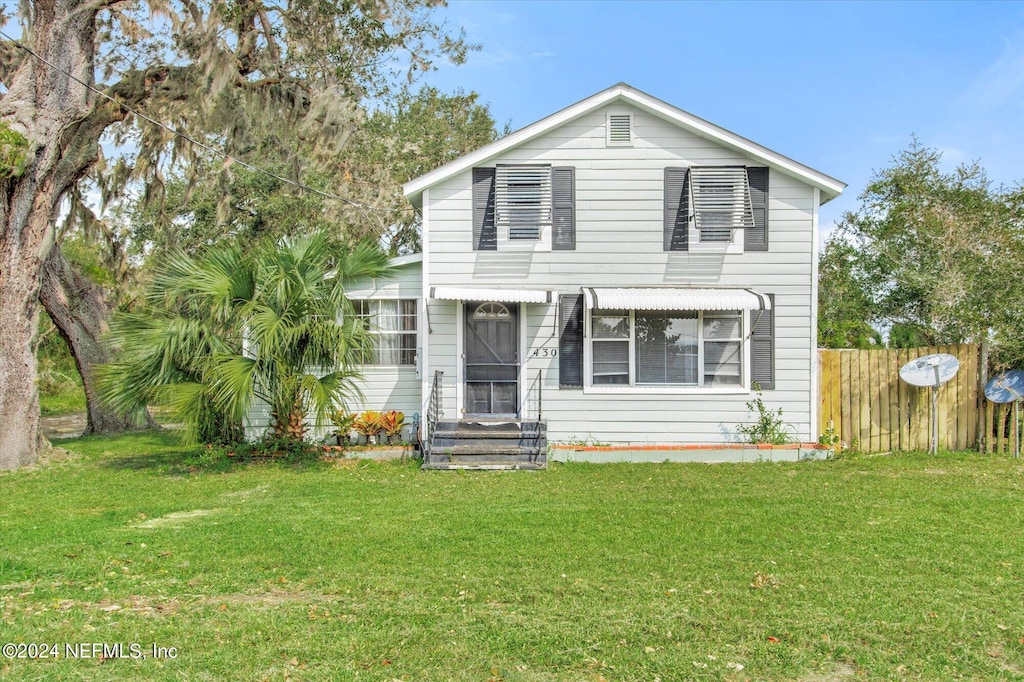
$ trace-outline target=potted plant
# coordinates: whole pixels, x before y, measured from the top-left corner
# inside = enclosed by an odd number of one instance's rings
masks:
[[[381,421],[382,415],[379,411],[367,410],[358,416],[353,424],[353,428],[360,436],[364,436],[369,444],[376,445],[378,435],[381,431]]]
[[[353,429],[353,425],[356,419],[356,413],[347,413],[344,409],[340,409],[331,414],[330,419],[335,428],[332,434],[336,439],[337,445],[345,445],[347,439],[350,439]]]
[[[381,415],[381,425],[383,433],[387,438],[389,443],[394,444],[401,443],[402,437],[402,431],[404,424],[404,413],[400,411],[391,410]]]

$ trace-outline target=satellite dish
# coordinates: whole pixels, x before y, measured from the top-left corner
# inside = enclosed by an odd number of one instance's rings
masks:
[[[940,353],[927,355],[907,363],[900,369],[899,374],[902,380],[911,385],[921,387],[930,387],[932,391],[932,428],[931,451],[933,455],[937,454],[938,434],[938,408],[937,404],[939,387],[954,377],[959,367],[959,362],[957,358],[949,354]]]
[[[924,356],[906,363],[899,371],[900,378],[907,383],[914,386],[935,388],[955,377],[959,367],[959,361],[954,355],[939,353]]]
[[[1013,370],[1001,374],[988,382],[985,388],[985,397],[995,403],[1013,403],[1014,411],[1013,415],[1014,433],[1014,458],[1020,458],[1019,405],[1024,396],[1024,371],[1018,370]]]
[[[988,382],[984,390],[986,398],[995,403],[1010,403],[1024,399],[1024,371],[1018,370],[1013,370],[999,375]]]

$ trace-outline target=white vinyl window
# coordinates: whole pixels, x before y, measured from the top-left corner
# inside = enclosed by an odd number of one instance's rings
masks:
[[[630,360],[631,328],[630,313],[626,311],[595,311],[592,315],[592,347],[593,381],[594,385],[629,385],[630,381]]]
[[[701,387],[741,386],[743,381],[743,313],[739,311],[651,311],[593,310],[591,317],[591,385]]]
[[[701,323],[701,333],[702,355],[701,361],[704,386],[737,386],[742,384],[742,317],[740,312],[715,312],[703,312]]]
[[[734,230],[754,227],[753,211],[746,169],[740,166],[695,166],[690,168],[690,201],[695,227],[701,243],[729,243],[732,239]]]
[[[496,170],[495,199],[495,217],[496,225],[502,237],[511,240],[540,240],[547,229],[549,233],[552,220],[551,175],[551,167],[547,165],[497,165]]]
[[[363,364],[378,366],[416,366],[417,334],[417,303],[415,299],[391,299],[389,300],[358,300],[353,302],[358,316],[364,321],[364,326],[372,336],[373,342],[372,347],[367,357],[363,358]]]

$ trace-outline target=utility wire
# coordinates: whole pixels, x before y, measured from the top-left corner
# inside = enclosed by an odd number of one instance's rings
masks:
[[[25,52],[52,69],[74,81],[96,94],[110,101],[139,118],[159,127],[186,141],[207,151],[252,171],[329,199],[337,200],[360,210],[368,220],[372,218],[366,211],[375,211],[391,213],[397,211],[402,212],[412,210],[407,208],[393,208],[378,206],[368,206],[334,194],[322,191],[304,184],[276,174],[241,160],[196,139],[143,113],[128,106],[49,61],[25,45],[0,30],[0,35]],[[379,217],[382,232],[386,229]]]

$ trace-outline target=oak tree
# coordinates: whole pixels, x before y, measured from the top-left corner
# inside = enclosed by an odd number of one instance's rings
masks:
[[[462,35],[435,20],[433,0],[297,0],[283,4],[246,0],[211,2],[207,0],[31,0],[22,4],[20,40],[11,40],[5,15],[0,59],[0,227],[0,468],[11,469],[33,462],[45,442],[40,436],[34,348],[38,323],[37,303],[45,264],[53,252],[57,224],[74,189],[89,175],[105,196],[140,181],[147,199],[161,195],[167,168],[215,149],[239,159],[256,158],[269,149],[292,161],[293,177],[301,180],[303,167],[330,164],[347,142],[362,100],[385,97],[395,84],[430,69],[435,58],[463,61],[468,47]],[[123,150],[115,159],[103,159],[101,141]],[[196,175],[189,180],[196,185],[217,180]],[[345,196],[350,188],[339,186],[331,194]]]

